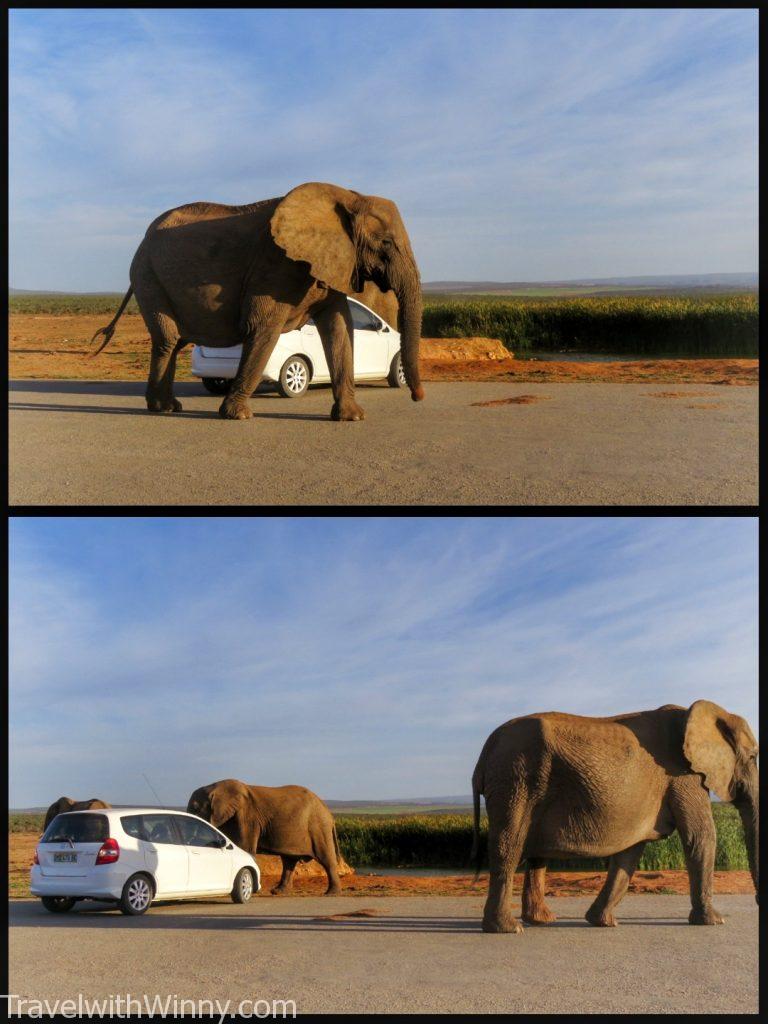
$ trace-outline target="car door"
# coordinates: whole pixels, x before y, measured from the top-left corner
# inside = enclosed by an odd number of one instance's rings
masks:
[[[188,888],[190,892],[229,892],[232,887],[230,853],[222,843],[222,834],[200,819],[178,815],[174,820],[184,840],[189,857],[189,875]]]
[[[386,376],[389,370],[388,349],[389,332],[385,330],[383,322],[369,310],[353,300],[348,300],[354,328],[354,370],[356,378],[380,378]]]
[[[173,815],[166,813],[147,813],[120,819],[125,831],[141,840],[145,864],[155,879],[157,896],[173,894],[182,894],[188,891],[189,867],[189,857],[187,849],[174,825]],[[138,823],[132,823],[131,818],[139,818]]]

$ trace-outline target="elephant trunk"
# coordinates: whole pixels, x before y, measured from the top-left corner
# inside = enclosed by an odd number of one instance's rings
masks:
[[[403,283],[395,289],[399,307],[399,330],[401,334],[401,356],[404,373],[413,401],[421,401],[424,397],[424,391],[421,384],[419,365],[419,345],[421,337],[422,319],[422,300],[419,274],[414,264]]]
[[[738,803],[737,806],[742,822],[751,873],[755,890],[756,899],[759,903],[759,879],[758,875],[759,845],[759,811],[757,798]]]

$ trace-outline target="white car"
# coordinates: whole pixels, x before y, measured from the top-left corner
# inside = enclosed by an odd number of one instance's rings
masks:
[[[327,383],[331,380],[319,332],[311,320],[299,330],[292,330],[281,335],[265,367],[263,382],[276,386],[283,397],[296,398],[305,393],[311,383]],[[386,378],[391,387],[404,387],[406,382],[400,356],[400,334],[369,308],[354,299],[348,299],[354,328],[354,376],[356,381]],[[212,394],[226,394],[230,381],[236,374],[241,354],[242,345],[223,348],[195,346],[192,353],[191,373],[201,378],[203,384]]]
[[[113,808],[96,811],[64,812],[55,817],[37,845],[31,870],[31,891],[50,912],[68,912],[78,900],[90,899],[117,903],[123,914],[142,915],[156,899],[189,899],[229,894],[234,902],[245,904],[260,887],[260,871],[253,857],[232,843],[224,834],[194,814],[153,808]]]

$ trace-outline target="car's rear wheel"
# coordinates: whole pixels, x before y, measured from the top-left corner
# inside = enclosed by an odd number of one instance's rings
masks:
[[[391,363],[389,373],[387,379],[389,386],[395,388],[402,388],[406,386],[406,380],[404,370],[402,364],[401,354],[398,350]]]
[[[47,896],[41,898],[43,906],[49,911],[53,913],[62,913],[71,910],[74,906],[76,901],[72,898],[60,896]]]
[[[225,378],[214,378],[204,377],[202,380],[203,385],[209,393],[216,395],[223,395],[227,394],[232,380]]]
[[[308,363],[301,356],[292,356],[284,363],[279,375],[278,390],[283,397],[296,398],[304,394],[308,388],[310,379],[310,371]]]
[[[254,880],[253,875],[250,869],[246,867],[241,869],[238,873],[235,879],[231,895],[233,902],[243,904],[249,902],[253,894],[254,886]]]
[[[120,910],[126,915],[133,916],[144,914],[148,909],[152,900],[153,892],[152,884],[147,875],[137,873],[129,878],[124,885],[119,903]]]

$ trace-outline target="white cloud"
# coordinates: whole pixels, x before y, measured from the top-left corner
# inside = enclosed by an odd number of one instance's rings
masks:
[[[190,564],[186,526],[174,538],[152,535],[143,559],[122,548],[120,573],[70,570],[22,551],[15,554],[12,593],[11,731],[12,801],[16,806],[42,803],[60,789],[76,794],[103,789],[111,800],[142,800],[145,770],[167,800],[180,803],[197,784],[230,775],[270,784],[301,781],[331,798],[467,793],[474,762],[487,732],[510,717],[542,709],[605,715],[707,697],[748,718],[756,729],[756,626],[753,546],[741,526],[698,519],[629,524],[600,520],[544,519],[530,525],[513,520],[463,521],[432,536],[428,520],[405,528],[400,548],[383,550],[374,537],[380,526],[353,527],[342,551],[320,549],[298,577],[279,578],[285,563],[270,527],[265,552],[257,547],[217,579]],[[295,547],[298,527],[286,524],[283,540]]]
[[[291,14],[229,11],[238,39],[200,25],[198,15],[169,12],[119,12],[80,21],[80,31],[60,29],[52,46],[50,12],[18,23],[12,34],[11,102],[14,284],[19,287],[121,288],[133,250],[150,218],[170,205],[202,198],[241,203],[280,194],[304,180],[329,180],[396,198],[403,211],[426,279],[563,277],[596,274],[749,270],[756,260],[756,21],[745,11],[488,12],[326,13],[314,23],[312,44],[291,32]],[[131,210],[132,238],[124,237],[121,246],[87,240],[68,230],[71,210],[85,201],[116,211]],[[61,261],[65,243],[75,246],[76,260]],[[588,236],[590,245],[567,245]]]

